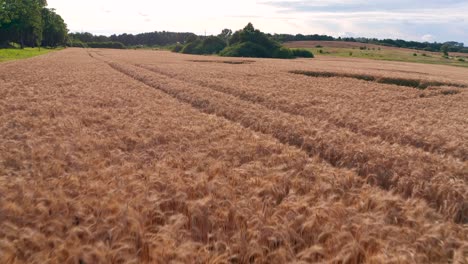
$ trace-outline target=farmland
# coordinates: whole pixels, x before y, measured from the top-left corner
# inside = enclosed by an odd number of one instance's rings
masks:
[[[54,51],[54,49],[50,49],[42,48],[43,49],[35,48],[26,48],[24,49],[0,49],[0,62],[8,61],[13,60],[24,59],[40,55],[46,54],[52,51]]]
[[[306,48],[310,50],[318,56],[326,56],[352,58],[362,58],[376,60],[395,61],[419,63],[446,65],[462,67],[468,67],[468,53],[461,53],[453,52],[449,53],[449,57],[443,57],[443,54],[439,52],[432,52],[420,50],[393,47],[364,43],[340,41],[296,41],[285,43],[285,46],[292,48]]]
[[[39,57],[0,64],[0,263],[306,263],[315,262],[356,263],[464,263],[468,260],[468,70],[462,67],[331,57],[290,60],[233,58],[176,54],[165,51],[135,50],[69,49]]]

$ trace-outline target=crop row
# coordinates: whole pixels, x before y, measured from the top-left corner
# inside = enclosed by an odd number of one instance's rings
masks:
[[[113,62],[109,62],[113,68],[146,84],[163,91],[207,113],[212,113],[243,125],[256,131],[272,135],[279,140],[284,143],[298,147],[310,154],[319,156],[334,166],[355,169],[359,175],[366,177],[368,181],[387,190],[393,190],[405,197],[414,197],[423,198],[432,206],[436,208],[455,221],[461,223],[467,222],[466,214],[468,209],[466,205],[467,192],[464,168],[455,163],[444,162],[433,156],[403,147],[393,146],[377,138],[369,138],[335,126],[327,122],[293,115],[280,111],[268,109],[264,106],[242,100],[237,97],[208,88],[183,82],[146,70],[129,65]],[[447,177],[452,181],[447,183]]]
[[[343,127],[368,136],[378,136],[386,141],[403,145],[408,145],[438,154],[453,156],[465,162],[468,158],[468,148],[464,139],[467,130],[463,128],[464,121],[451,114],[458,111],[452,106],[458,102],[450,101],[451,106],[444,102],[448,99],[431,102],[423,102],[428,106],[423,110],[413,111],[406,106],[409,102],[399,103],[397,98],[392,93],[399,95],[399,91],[390,90],[389,93],[379,94],[379,98],[370,97],[376,89],[368,89],[368,101],[363,104],[359,93],[353,94],[361,84],[356,82],[356,87],[347,92],[341,91],[337,94],[327,86],[327,90],[320,90],[317,84],[309,86],[303,85],[296,85],[294,78],[287,79],[282,75],[274,77],[275,81],[268,81],[269,77],[251,80],[235,76],[236,70],[231,74],[221,70],[211,71],[207,69],[174,70],[168,71],[152,65],[137,65],[145,68],[177,79],[233,94],[240,97],[293,114],[300,115],[310,118],[317,118],[328,121],[339,127]],[[399,108],[403,109],[399,117],[392,117],[390,112],[394,112]],[[437,126],[433,125],[428,119],[437,119]],[[200,71],[214,72],[206,77]],[[411,122],[402,120],[406,116],[412,117]],[[264,85],[269,82],[277,82],[269,87]],[[392,102],[381,101],[381,97]],[[384,91],[386,88],[377,88]],[[458,114],[463,116],[463,111]]]

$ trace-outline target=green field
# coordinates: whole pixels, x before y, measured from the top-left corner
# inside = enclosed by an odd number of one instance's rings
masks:
[[[307,48],[310,50],[317,56],[333,56],[337,57],[360,58],[373,59],[378,60],[397,61],[421,63],[436,64],[448,65],[455,66],[468,67],[468,58],[464,57],[450,56],[446,58],[441,54],[427,52],[416,50],[412,51],[387,48],[371,48],[363,50],[359,48],[347,48],[325,47]]]
[[[0,62],[8,61],[12,60],[23,59],[32,57],[45,54],[54,51],[58,50],[60,49],[32,48],[26,48],[22,49],[0,49]]]

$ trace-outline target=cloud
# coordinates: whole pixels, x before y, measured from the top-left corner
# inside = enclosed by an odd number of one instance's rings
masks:
[[[321,33],[341,36],[347,35],[382,38],[398,38],[421,41],[424,35],[431,35],[424,38],[430,41],[444,41],[451,40],[468,42],[468,22],[466,18],[468,11],[468,0],[448,0],[444,1],[428,0],[424,1],[418,0],[411,1],[403,0],[376,0],[372,1],[358,0],[331,0],[327,1],[311,0],[307,1],[285,0],[274,1],[270,0],[261,2],[265,6],[275,7],[278,13],[301,17],[307,20],[310,28],[320,25],[330,31]]]
[[[317,0],[301,1],[294,1],[296,0],[287,1],[281,0],[283,1],[265,1],[261,3],[283,9],[283,11],[296,12],[355,12],[378,11],[385,11],[389,12],[392,11],[413,10],[436,9],[442,8],[466,6],[466,0],[447,0],[443,1],[437,0],[438,1],[432,0],[425,1],[417,0],[410,1],[404,0],[377,0],[371,1],[357,0],[351,1],[339,0],[321,1]]]
[[[434,36],[430,34],[426,34],[422,36],[421,39],[426,42],[433,42],[434,40]]]
[[[398,38],[421,41],[425,35],[432,35],[431,41],[443,42],[451,40],[468,43],[468,1],[464,0],[373,0],[265,0],[236,0],[235,5],[228,1],[210,0],[190,0],[168,1],[133,0],[130,4],[122,0],[86,0],[76,1],[48,0],[49,7],[54,8],[65,20],[71,31],[85,31],[101,34],[135,33],[167,30],[172,31],[217,34],[224,28],[239,29],[251,22],[258,28],[268,33],[313,34],[325,34],[335,36],[348,36],[382,38]]]

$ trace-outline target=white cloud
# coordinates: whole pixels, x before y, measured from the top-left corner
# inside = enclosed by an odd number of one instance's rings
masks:
[[[209,0],[189,0],[167,1],[134,0],[130,2],[122,0],[86,0],[76,1],[48,0],[49,7],[56,8],[57,12],[63,16],[71,31],[87,31],[97,34],[134,33],[166,30],[170,31],[218,34],[223,28],[240,29],[251,21],[257,28],[270,33],[284,33],[325,34],[338,36],[349,32],[356,36],[384,38],[388,37],[421,40],[422,35],[433,35],[431,40],[440,41],[454,40],[468,42],[468,21],[466,17],[468,10],[468,4],[458,0],[451,0],[443,5],[434,0],[416,0],[409,5],[411,9],[397,8],[388,8],[392,1],[388,0],[377,0],[372,2],[372,9],[366,8],[368,2],[363,0],[297,1],[278,1],[273,2],[266,0],[239,0],[235,1]],[[421,8],[415,8],[416,2],[420,2]],[[321,7],[316,9],[311,7]]]
[[[426,34],[427,35],[424,35],[420,38],[424,41],[427,42],[433,42],[434,40],[434,36],[430,34]]]

